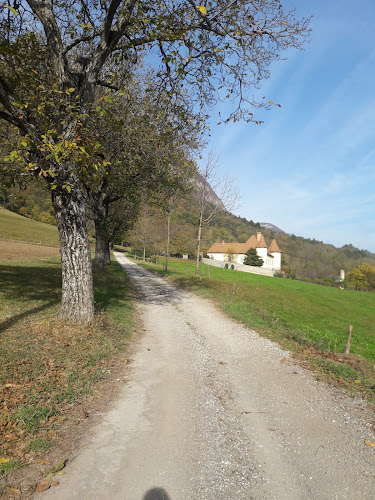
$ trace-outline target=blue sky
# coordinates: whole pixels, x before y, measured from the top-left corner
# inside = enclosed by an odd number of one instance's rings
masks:
[[[220,153],[221,170],[232,172],[242,193],[242,204],[236,214],[260,222],[271,222],[287,232],[340,246],[348,243],[375,252],[375,0],[316,0],[284,0],[284,9],[295,8],[298,16],[313,14],[311,42],[303,52],[292,51],[286,54],[287,60],[275,63],[271,68],[271,78],[263,83],[259,95],[282,105],[269,111],[256,114],[265,123],[261,126],[241,123],[217,126],[217,113],[221,107],[215,108],[211,124],[211,138],[208,148]]]

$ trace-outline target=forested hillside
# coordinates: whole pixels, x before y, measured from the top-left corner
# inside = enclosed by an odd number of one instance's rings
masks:
[[[214,242],[221,241],[245,242],[252,235],[261,230],[268,244],[275,237],[282,252],[283,269],[292,277],[305,279],[335,279],[342,268],[347,273],[362,263],[375,264],[375,254],[365,250],[360,250],[349,244],[339,248],[322,242],[284,233],[275,232],[266,228],[261,228],[259,223],[236,216],[227,212],[220,212],[210,225],[204,227],[202,237],[202,249],[204,253]],[[140,254],[144,244],[149,255],[164,253],[166,248],[167,226],[167,216],[163,210],[154,206],[148,206],[142,209],[137,223],[132,231],[124,233],[120,231],[114,242],[131,244]],[[193,191],[174,201],[171,206],[171,253],[177,255],[187,254],[194,255],[196,246],[198,217],[197,206],[197,193]],[[37,185],[23,190],[16,188],[0,188],[0,205],[7,209],[42,222],[54,223],[53,212],[47,191]],[[89,222],[91,236],[93,236],[93,225]]]

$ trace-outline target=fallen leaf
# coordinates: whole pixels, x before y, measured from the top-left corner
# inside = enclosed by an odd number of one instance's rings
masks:
[[[375,442],[373,442],[366,440],[365,443],[365,445],[373,447],[375,447]]]
[[[0,464],[4,464],[10,462],[10,459],[9,458],[5,458],[1,457],[0,460]]]
[[[50,473],[54,473],[58,472],[63,469],[68,461],[68,459],[66,458],[60,462],[49,471]]]
[[[14,488],[10,488],[10,491],[16,495],[18,496],[22,493],[21,492],[19,489]]]
[[[43,465],[50,465],[51,463],[51,461],[49,460],[44,459],[40,458],[38,458],[37,461],[38,464]]]
[[[40,482],[36,488],[36,491],[39,492],[44,491],[50,488],[51,486],[50,482],[45,480],[44,480]]]
[[[280,361],[283,363],[285,363],[287,360],[287,358],[285,357]]]
[[[50,482],[51,486],[55,486],[59,485],[59,481],[55,480],[56,481],[52,481]]]

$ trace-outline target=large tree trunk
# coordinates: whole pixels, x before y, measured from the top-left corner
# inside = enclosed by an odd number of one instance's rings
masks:
[[[71,188],[69,192],[64,188],[58,187],[52,191],[52,202],[54,207],[59,235],[62,267],[62,296],[60,316],[77,323],[91,322],[94,318],[94,299],[91,258],[91,254],[86,224],[85,197],[77,182],[70,183]],[[66,183],[69,184],[69,176]]]

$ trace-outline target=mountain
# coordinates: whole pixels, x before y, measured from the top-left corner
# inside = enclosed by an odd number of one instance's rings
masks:
[[[270,223],[262,222],[259,223],[261,228],[267,229],[276,233],[285,234],[286,234],[285,232],[276,226]]]
[[[219,207],[220,209],[224,209],[224,205],[221,199],[217,195],[210,185],[206,182],[206,198],[208,202],[214,205]],[[201,193],[205,180],[199,172],[196,172],[192,181],[193,185],[193,192],[197,193],[197,197]]]

